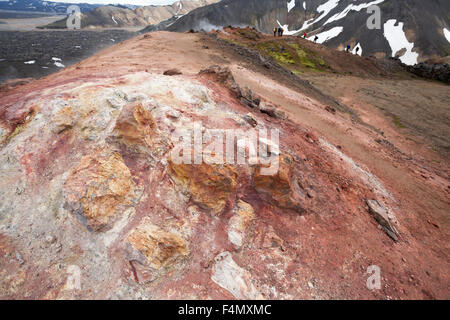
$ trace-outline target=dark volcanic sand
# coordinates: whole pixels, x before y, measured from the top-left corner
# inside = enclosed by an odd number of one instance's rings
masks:
[[[37,13],[27,12],[8,11],[4,11],[0,10],[0,19],[18,19],[35,18],[42,17],[58,15],[55,13],[43,13],[35,12]],[[64,17],[63,15],[62,18]]]
[[[61,63],[67,67],[80,61],[92,55],[100,50],[128,39],[137,35],[133,32],[122,30],[86,31],[46,31],[12,32],[6,31],[0,32],[0,82],[11,79],[32,77],[37,79],[60,70],[54,63],[53,57],[62,59]],[[36,64],[24,64],[24,62],[34,60]]]

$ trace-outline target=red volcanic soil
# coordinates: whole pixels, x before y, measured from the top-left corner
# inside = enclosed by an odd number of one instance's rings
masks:
[[[390,114],[379,111],[375,98],[365,99],[358,89],[380,81],[396,81],[418,97],[428,92],[414,89],[425,85],[405,74],[394,74],[375,61],[366,62],[360,57],[348,57],[341,68],[353,70],[353,76],[342,74],[335,52],[321,47],[317,51],[332,69],[319,73],[311,71],[295,76],[272,61],[261,60],[230,41],[251,41],[228,31],[212,37],[208,34],[156,32],[120,43],[60,72],[36,81],[0,91],[1,161],[3,168],[0,188],[3,192],[0,221],[0,298],[53,298],[257,299],[449,299],[449,239],[450,186],[448,160],[434,149],[427,126],[420,129],[398,127]],[[201,121],[206,129],[250,129],[252,123],[264,128],[280,130],[280,170],[276,176],[261,177],[258,166],[178,166],[171,162],[168,153],[173,146],[169,134],[191,121]],[[399,234],[395,242],[370,212],[366,200],[377,200],[388,210],[389,222]],[[381,287],[371,291],[367,286],[370,266],[379,266],[381,273]],[[67,273],[74,265],[81,270],[82,291],[68,286]],[[426,86],[445,97],[442,84],[425,82]],[[265,104],[287,116],[279,117],[262,112]],[[402,97],[386,91],[390,101],[401,103]],[[241,92],[236,92],[226,68],[230,71]],[[212,65],[220,65],[214,72],[199,72]],[[257,107],[246,92],[262,101]],[[436,102],[436,108],[445,113],[446,109]],[[440,124],[442,135],[449,128]],[[380,85],[376,88],[381,92],[388,89]],[[415,119],[421,112],[411,111]],[[148,99],[136,98],[143,93]],[[315,50],[315,44],[304,44]]]

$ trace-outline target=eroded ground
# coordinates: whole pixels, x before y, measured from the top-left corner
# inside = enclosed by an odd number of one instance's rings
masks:
[[[448,160],[432,149],[426,140],[410,141],[390,117],[356,94],[340,95],[330,89],[333,75],[320,87],[311,75],[312,86],[275,65],[207,35],[158,32],[128,40],[67,69],[37,81],[2,92],[0,99],[1,146],[0,213],[0,295],[4,298],[43,298],[258,299],[449,299],[449,197]],[[191,128],[194,121],[201,121],[205,129],[280,129],[280,170],[273,176],[262,176],[259,165],[180,165],[171,160],[170,153],[176,143],[170,135],[177,128]],[[369,290],[366,285],[368,266],[378,265],[382,273],[381,290]],[[376,221],[370,213],[367,200],[375,200],[386,209],[386,222]],[[399,234],[397,243],[385,232],[388,225]],[[439,83],[433,89],[445,99]],[[386,71],[373,63],[370,70]],[[171,68],[173,76],[162,75]]]

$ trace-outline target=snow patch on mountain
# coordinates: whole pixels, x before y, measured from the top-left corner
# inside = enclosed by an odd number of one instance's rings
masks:
[[[289,13],[295,6],[295,0],[291,0],[290,2],[287,2],[287,7]]]
[[[448,42],[450,43],[450,31],[448,29],[444,28],[443,29],[444,35]]]
[[[334,8],[338,6],[340,0],[328,0],[328,1],[324,3],[317,7],[317,12],[322,14],[320,16],[315,19],[311,19],[304,22],[303,26],[300,29],[296,30],[289,30],[289,25],[283,25],[277,20],[278,25],[282,28],[283,28],[285,34],[288,35],[294,35],[300,32],[300,31],[308,29],[310,26],[316,23],[326,17]],[[306,8],[306,4],[304,1],[304,8]]]
[[[338,6],[340,0],[330,0],[325,3],[324,3],[317,7],[317,12],[322,13],[320,16],[315,19],[312,19],[305,21],[302,27],[299,31],[304,30],[308,28],[312,25],[316,23],[326,17],[332,10]]]
[[[319,43],[321,44],[329,40],[338,36],[344,29],[343,27],[337,26],[339,27],[335,27],[329,30],[307,38],[308,40],[313,41],[316,35],[318,38],[317,43]]]
[[[362,56],[362,47],[360,43],[359,43],[353,48],[352,53],[354,54],[358,54],[356,55]]]
[[[339,13],[334,15],[327,20],[324,25],[344,18],[352,11],[354,11],[358,12],[362,10],[370,7],[370,6],[379,4],[385,1],[386,0],[377,0],[367,3],[363,3],[358,5],[352,4],[348,5],[343,11]]]
[[[398,21],[398,25],[396,25],[397,19],[389,19],[384,25],[384,35],[390,46],[392,51],[392,58],[402,49],[406,49],[406,52],[399,58],[403,63],[409,65],[413,65],[417,64],[417,60],[419,55],[418,53],[412,51],[414,47],[414,42],[409,42],[403,30],[403,22]]]

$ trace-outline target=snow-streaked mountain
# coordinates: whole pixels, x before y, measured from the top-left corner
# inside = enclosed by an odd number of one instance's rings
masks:
[[[94,9],[100,6],[95,4],[77,3],[71,3],[53,2],[41,0],[4,0],[0,2],[0,10],[24,11],[31,12],[41,12],[61,14],[66,14],[68,7],[75,4],[80,7],[81,12],[86,12]]]
[[[175,16],[180,17],[197,8],[218,2],[220,0],[190,0],[186,1],[182,0],[176,2],[171,5],[145,6],[134,9],[127,8],[122,6],[101,6],[91,11],[83,13],[81,23],[83,28],[88,27],[125,27],[144,26],[156,24],[169,19]],[[51,28],[65,28],[66,24],[64,19],[47,26]]]
[[[171,24],[167,29],[173,31],[186,31],[190,29],[199,29],[206,24],[218,27],[232,25],[239,26],[248,25],[256,27],[259,31],[271,33],[274,27],[283,26],[286,35],[302,35],[305,31],[312,40],[318,35],[318,42],[343,50],[348,44],[353,48],[359,47],[358,53],[364,56],[374,55],[378,57],[397,56],[406,64],[411,65],[429,58],[446,56],[450,55],[450,1],[446,0],[289,0],[224,0],[216,4],[195,10]],[[380,29],[369,29],[366,22],[374,13],[367,10],[374,5],[378,6],[380,10]]]

